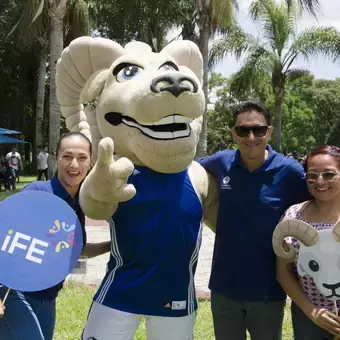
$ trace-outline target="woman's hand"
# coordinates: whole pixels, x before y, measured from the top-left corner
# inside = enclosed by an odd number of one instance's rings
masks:
[[[324,308],[314,308],[311,313],[308,314],[308,317],[318,326],[324,329],[330,333],[335,336],[340,335],[340,317]],[[338,339],[338,337],[335,338]]]

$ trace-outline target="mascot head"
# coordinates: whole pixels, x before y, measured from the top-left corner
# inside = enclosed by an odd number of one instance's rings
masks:
[[[82,132],[91,138],[94,145],[94,152],[101,138],[111,137],[115,145],[115,152],[120,156],[128,157],[134,164],[146,166],[158,172],[167,173],[175,173],[187,168],[194,158],[201,128],[205,104],[205,100],[201,85],[202,79],[202,57],[197,46],[189,41],[177,41],[169,44],[160,53],[153,53],[149,45],[139,42],[132,42],[123,47],[111,40],[100,38],[81,37],[73,41],[63,52],[57,66],[57,95],[68,130]],[[88,104],[94,100],[96,101],[96,108]],[[87,104],[85,111],[82,104]]]

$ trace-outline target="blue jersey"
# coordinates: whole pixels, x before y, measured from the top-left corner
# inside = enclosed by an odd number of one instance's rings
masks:
[[[272,234],[282,215],[289,206],[309,199],[308,191],[302,166],[293,159],[289,159],[274,151],[271,147],[267,145],[268,157],[261,167],[251,172],[244,166],[241,159],[240,150],[225,150],[217,153],[200,161],[201,165],[217,179],[220,189],[220,201],[211,275],[209,287],[213,292],[225,295],[235,300],[242,301],[272,301],[285,299],[285,294],[276,279],[276,257],[272,248]]]
[[[136,314],[161,316],[180,317],[193,313],[197,307],[194,279],[201,241],[201,231],[203,212],[200,197],[190,179],[188,170],[174,174],[166,174],[158,173],[148,168],[137,166],[133,174],[129,177],[128,182],[134,185],[137,193],[133,199],[120,204],[110,222],[111,239],[112,243],[107,273],[95,297],[95,301],[108,307]]]

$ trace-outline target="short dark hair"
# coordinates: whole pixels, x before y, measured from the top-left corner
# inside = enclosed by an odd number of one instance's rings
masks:
[[[256,111],[264,116],[267,125],[270,126],[271,124],[271,114],[269,110],[265,105],[263,102],[256,100],[248,100],[250,101],[245,101],[239,104],[234,108],[233,115],[233,125],[235,126],[237,119],[238,115],[242,113],[248,112],[253,110]]]
[[[89,146],[90,156],[92,156],[92,144],[88,137],[87,137],[83,134],[79,132],[70,132],[63,134],[60,138],[57,143],[56,152],[57,157],[60,151],[61,147],[61,145],[63,140],[69,137],[77,136],[82,138],[87,142]]]
[[[339,168],[340,166],[340,148],[336,146],[330,145],[322,145],[317,147],[309,153],[306,157],[304,164],[304,169],[306,173],[308,168],[308,163],[311,158],[320,154],[329,155],[333,157],[337,160]]]

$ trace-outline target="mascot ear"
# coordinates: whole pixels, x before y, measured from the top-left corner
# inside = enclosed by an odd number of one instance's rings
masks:
[[[203,59],[198,46],[194,43],[188,40],[179,40],[171,43],[165,47],[163,49],[160,53],[165,53],[169,55],[174,58],[178,65],[188,67],[192,72],[193,71],[202,84],[203,68]]]
[[[81,92],[80,96],[82,103],[87,102],[94,99],[99,96],[104,86],[106,80],[109,73],[109,69],[103,69],[105,70],[100,70],[94,73],[88,80],[86,84]]]

